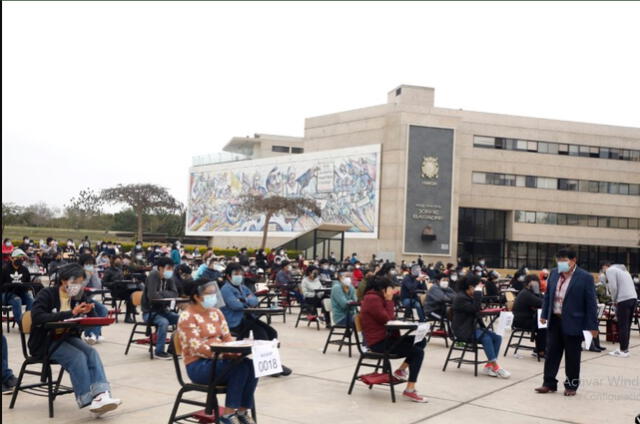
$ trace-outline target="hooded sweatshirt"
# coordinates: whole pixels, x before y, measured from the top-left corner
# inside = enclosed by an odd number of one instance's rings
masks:
[[[606,272],[607,283],[613,303],[619,303],[631,299],[636,299],[637,297],[633,280],[629,272],[627,271],[625,266],[621,264],[614,264],[609,267]]]

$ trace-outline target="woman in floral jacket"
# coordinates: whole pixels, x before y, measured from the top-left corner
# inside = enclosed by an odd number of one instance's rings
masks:
[[[178,324],[178,330],[183,358],[189,378],[196,384],[208,385],[212,370],[212,366],[216,366],[216,373],[220,373],[228,365],[229,359],[221,359],[214,363],[210,345],[228,342],[233,340],[223,314],[219,309],[223,304],[217,283],[201,279],[192,282],[188,282],[185,288],[190,297],[191,302],[187,308],[181,312]],[[253,365],[251,360],[244,358],[240,364],[235,365],[227,375],[223,383],[227,385],[226,402],[221,422],[225,424],[254,424],[253,418],[246,412],[253,407],[254,395],[258,380],[254,374]]]

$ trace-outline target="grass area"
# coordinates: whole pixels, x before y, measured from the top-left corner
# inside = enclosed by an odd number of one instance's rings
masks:
[[[88,236],[93,243],[99,240],[111,240],[115,242],[128,243],[135,241],[135,237],[129,238],[116,237],[115,232],[107,231],[75,229],[40,227],[6,226],[3,234],[3,238],[9,238],[13,240],[21,240],[26,235],[36,242],[42,239],[46,240],[47,237],[52,237],[56,239],[61,243],[70,238],[77,242]],[[145,242],[150,242],[153,240],[145,240]]]

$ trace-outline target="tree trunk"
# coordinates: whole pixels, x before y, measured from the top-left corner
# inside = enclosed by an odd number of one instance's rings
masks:
[[[141,243],[143,240],[143,229],[142,224],[143,226],[142,217],[143,213],[144,212],[136,210],[137,220],[137,238]]]
[[[265,222],[263,228],[263,233],[261,245],[261,249],[265,249],[266,244],[267,240],[268,228],[269,222],[272,216],[272,214],[268,212],[265,218]]]

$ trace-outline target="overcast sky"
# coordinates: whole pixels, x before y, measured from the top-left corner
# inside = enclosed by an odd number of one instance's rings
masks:
[[[61,207],[83,187],[102,188],[122,184],[149,182],[166,186],[177,199],[186,201],[188,170],[193,155],[216,152],[233,136],[251,135],[257,132],[302,136],[305,117],[385,103],[387,91],[402,83],[436,87],[436,106],[471,110],[640,127],[640,3],[442,3],[234,3],[106,2],[70,3],[3,2],[2,11],[2,201],[25,205],[41,201]]]

